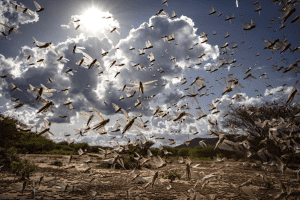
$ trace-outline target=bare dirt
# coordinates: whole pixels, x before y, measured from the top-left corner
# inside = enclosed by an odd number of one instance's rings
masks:
[[[207,185],[202,188],[203,183],[201,180],[194,190],[202,195],[215,195],[216,199],[251,199],[248,195],[242,192],[238,193],[231,185],[236,187],[253,177],[254,172],[258,172],[264,174],[272,183],[270,188],[267,188],[261,178],[257,177],[253,183],[249,186],[258,199],[273,199],[280,191],[279,185],[275,182],[275,178],[279,178],[285,184],[290,185],[296,192],[299,187],[299,183],[294,183],[288,184],[288,181],[296,176],[291,173],[287,173],[283,174],[262,170],[261,167],[252,167],[243,165],[242,162],[235,162],[229,161],[212,166],[213,162],[209,161],[193,160],[192,167],[200,163],[200,167],[192,168],[192,180],[189,181],[185,178],[177,179],[172,183],[168,180],[162,178],[163,171],[173,168],[177,168],[178,173],[182,175],[186,172],[186,165],[177,163],[177,160],[163,168],[150,170],[144,169],[135,171],[143,176],[151,176],[150,171],[159,171],[159,182],[152,188],[151,186],[144,190],[140,189],[146,182],[143,183],[138,179],[128,182],[132,169],[124,170],[103,169],[99,165],[104,161],[98,158],[99,154],[93,156],[89,155],[80,156],[73,156],[72,162],[68,164],[70,156],[56,155],[27,155],[22,157],[28,159],[38,166],[38,171],[33,173],[23,193],[20,190],[16,185],[20,185],[24,182],[19,182],[17,177],[12,174],[0,173],[0,199],[32,199],[33,180],[38,181],[43,174],[44,178],[41,184],[36,186],[35,199],[39,199],[43,196],[46,199],[86,199],[90,198],[97,199],[129,199],[159,199],[180,199],[182,193],[189,195],[188,190],[194,187],[197,179],[201,179],[206,175],[223,170],[224,172],[220,179],[211,179]],[[288,199],[300,199],[300,193],[294,193]],[[51,164],[58,160],[62,162],[63,166],[59,167]],[[90,159],[93,163],[81,165],[84,161]],[[72,185],[64,191],[64,186],[67,184]],[[75,168],[69,169],[64,169],[69,166],[75,166]],[[92,169],[87,172],[83,172],[90,167]],[[205,175],[199,174],[202,170]],[[129,193],[127,191],[135,186]],[[55,182],[55,172],[57,181]],[[172,188],[168,190],[170,184]]]

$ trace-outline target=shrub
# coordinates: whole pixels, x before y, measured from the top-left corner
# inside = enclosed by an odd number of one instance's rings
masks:
[[[63,165],[62,162],[58,161],[54,162],[54,165],[57,166],[61,167]]]
[[[150,149],[151,153],[155,156],[160,155],[162,158],[163,154],[158,148],[154,148],[156,149]]]
[[[213,160],[209,157],[205,158],[207,157],[200,157],[199,160],[209,161]]]
[[[63,156],[56,156],[54,157],[55,159],[59,158],[63,158]]]
[[[290,126],[283,128],[279,128],[282,135],[296,135],[299,131],[294,128],[300,126],[300,121],[294,116],[300,112],[300,103],[296,102],[290,103],[284,102],[284,97],[282,100],[281,98],[272,102],[266,102],[260,106],[256,105],[235,105],[228,111],[228,115],[220,124],[221,127],[228,129],[234,133],[240,129],[247,130],[248,134],[254,139],[249,141],[251,148],[251,152],[257,152],[263,147],[257,145],[260,141],[269,136],[269,130],[275,126],[277,126],[272,123],[268,123],[263,127],[254,125],[256,121],[261,120],[263,123],[266,120],[283,119],[286,124],[293,124],[296,127]],[[275,140],[269,140],[265,148],[271,154],[280,157],[285,154],[292,154],[292,163],[300,163],[300,161],[297,156],[292,148],[286,148],[283,153]],[[264,160],[256,155],[249,157],[254,160],[258,159],[264,161]],[[237,141],[243,141],[248,136],[243,136]],[[295,137],[295,143],[299,143],[300,139],[297,137]],[[254,115],[250,114],[251,112],[255,113]],[[224,134],[227,135],[229,138],[229,134]],[[240,157],[237,158],[239,161]]]
[[[207,147],[199,149],[199,157],[208,157],[213,158],[213,156],[215,156],[217,152],[216,149],[215,151],[213,146],[207,146]]]
[[[162,173],[164,173],[162,176],[162,178],[166,179],[170,179],[171,184],[176,178],[180,179],[181,177],[182,176],[175,171],[177,170],[166,170]]]
[[[100,164],[100,167],[105,168],[110,168],[110,167],[109,163],[103,162]]]
[[[16,148],[10,148],[10,149],[6,151],[5,148],[0,148],[0,157],[2,161],[3,169],[4,170],[6,170],[18,176],[21,176],[20,180],[22,181],[29,178],[31,172],[33,172],[37,170],[36,166],[32,164],[27,160],[24,160],[24,161],[19,158],[16,153]]]
[[[173,153],[169,156],[178,156],[178,152],[179,150],[178,149],[166,146],[164,146],[164,149],[168,150],[166,151]]]
[[[127,169],[134,169],[132,168],[140,169],[140,167],[137,162],[134,158],[134,154],[125,154],[123,155],[124,167]],[[119,164],[118,166],[120,167]]]
[[[21,180],[29,179],[29,174],[33,172],[38,170],[37,169],[35,165],[33,165],[27,160],[22,161],[20,158],[18,161],[13,161],[11,164],[11,172],[17,175],[17,176],[21,176]]]
[[[54,149],[48,152],[47,153],[47,154],[51,154],[64,155],[78,155],[78,152],[71,151],[67,151],[56,149]]]
[[[17,125],[24,125],[16,119],[11,117],[0,114],[0,115],[4,120],[0,121],[0,147],[3,147],[8,150],[8,149],[13,148],[12,150],[16,153],[21,154],[27,154],[25,153],[34,154],[48,154],[71,155],[78,155],[78,151],[80,148],[85,149],[89,152],[93,149],[86,143],[72,144],[68,147],[66,142],[62,142],[56,143],[53,141],[44,137],[45,136],[39,136],[32,132],[18,132],[16,126]]]
[[[185,147],[178,150],[178,156],[180,156],[184,157],[189,156],[189,149],[191,148],[187,147]]]

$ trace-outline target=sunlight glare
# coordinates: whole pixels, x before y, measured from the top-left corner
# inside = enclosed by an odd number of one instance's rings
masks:
[[[86,29],[91,31],[94,32],[98,31],[101,28],[105,28],[106,24],[105,19],[102,18],[105,17],[106,14],[98,9],[93,7],[85,12],[81,20],[83,24],[86,28]]]

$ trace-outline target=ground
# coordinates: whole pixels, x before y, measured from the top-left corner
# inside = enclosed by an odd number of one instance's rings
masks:
[[[295,192],[299,187],[298,183],[287,184],[289,180],[296,177],[293,173],[287,173],[283,174],[262,170],[261,167],[253,167],[244,165],[240,162],[227,161],[223,163],[216,164],[212,167],[213,161],[202,161],[194,158],[192,165],[201,164],[197,167],[192,169],[192,180],[188,181],[185,177],[180,180],[177,179],[172,183],[168,180],[162,178],[163,171],[173,168],[177,168],[177,172],[182,175],[185,173],[186,168],[185,164],[179,164],[176,159],[170,164],[162,168],[149,170],[145,168],[134,171],[150,178],[153,172],[158,171],[159,177],[159,181],[155,184],[153,188],[151,186],[144,190],[139,189],[147,182],[142,183],[140,179],[132,181],[128,181],[132,175],[128,175],[133,169],[123,170],[119,170],[105,169],[100,167],[103,158],[99,159],[99,155],[94,155],[90,154],[81,156],[73,156],[74,158],[70,165],[68,162],[70,156],[58,155],[28,155],[25,157],[38,166],[38,171],[33,173],[30,180],[22,194],[16,185],[21,186],[23,182],[19,182],[17,178],[12,174],[8,174],[1,172],[0,199],[7,199],[12,198],[27,199],[32,198],[32,185],[33,180],[38,181],[41,176],[44,175],[44,179],[41,184],[36,186],[36,191],[35,198],[40,199],[43,195],[45,199],[85,199],[90,198],[94,195],[93,199],[127,199],[128,194],[130,199],[180,199],[182,193],[189,195],[188,189],[194,188],[197,179],[201,179],[206,175],[223,170],[224,174],[218,179],[211,179],[206,186],[202,188],[203,183],[201,180],[194,190],[202,195],[215,195],[216,199],[251,199],[248,195],[242,192],[239,195],[234,188],[245,182],[251,178],[255,172],[264,174],[272,184],[271,188],[267,189],[261,179],[257,177],[253,184],[249,186],[258,199],[271,199],[280,192],[279,185],[275,182],[275,178],[279,178],[285,184],[290,185]],[[294,192],[290,199],[300,199],[300,193]],[[63,162],[63,166],[59,167],[51,164],[58,160]],[[93,162],[88,165],[79,166],[84,162],[89,159]],[[75,185],[74,189],[70,187],[63,191],[66,184]],[[64,169],[69,166],[77,166],[72,169]],[[90,167],[91,171],[82,172]],[[57,180],[54,185],[55,171]],[[199,174],[202,170],[205,175]],[[170,184],[172,188],[167,190]],[[133,188],[128,192],[129,188]]]

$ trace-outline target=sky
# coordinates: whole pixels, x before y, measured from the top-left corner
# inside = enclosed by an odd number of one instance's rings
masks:
[[[43,130],[43,118],[56,123],[51,125],[50,130],[55,136],[49,135],[54,141],[65,141],[64,133],[68,133],[74,142],[87,142],[91,145],[111,146],[111,137],[116,136],[121,144],[128,142],[122,136],[121,132],[109,132],[115,128],[117,120],[125,117],[122,111],[116,114],[112,104],[113,103],[126,110],[131,117],[142,114],[142,122],[149,120],[146,130],[139,129],[148,140],[152,134],[169,139],[175,139],[177,145],[182,144],[187,138],[208,137],[207,131],[210,127],[208,119],[217,120],[221,123],[230,103],[237,105],[262,105],[266,102],[282,98],[286,100],[300,76],[293,72],[276,71],[272,65],[287,67],[299,58],[300,51],[293,53],[288,50],[282,54],[265,49],[264,40],[287,39],[287,44],[291,43],[291,48],[300,47],[300,42],[298,38],[299,23],[290,23],[298,14],[298,5],[294,6],[297,10],[285,23],[286,27],[280,30],[281,12],[282,5],[268,1],[259,1],[255,7],[255,1],[239,1],[237,8],[235,0],[213,0],[191,1],[168,0],[166,5],[159,0],[88,1],[44,0],[36,1],[44,10],[38,13],[34,2],[30,0],[24,1],[14,1],[0,0],[0,22],[18,30],[21,34],[14,31],[0,42],[0,76],[7,74],[15,75],[0,82],[0,110],[2,114],[13,115],[26,124],[37,127],[38,132]],[[83,138],[75,134],[75,130],[86,127],[87,119],[78,113],[89,114],[94,106],[104,118],[111,120],[105,127],[107,134],[103,136],[90,130]],[[52,96],[42,95],[45,99],[53,101],[56,105],[52,106],[54,113],[48,112],[44,115],[36,113],[44,104],[35,102],[36,91],[26,92],[30,84],[39,89],[42,84],[48,88],[56,89]],[[180,123],[154,116],[155,107],[159,107],[164,113],[169,112],[175,119],[177,108],[188,103],[191,109],[178,111],[189,113],[195,117],[184,117],[188,123]],[[123,85],[134,87],[133,82],[148,82],[156,79],[144,93],[144,97],[156,96],[149,100],[144,98],[139,90],[133,98],[126,98],[126,93],[132,94],[134,90],[122,92]],[[230,81],[229,74],[233,74],[244,88],[236,87],[231,93],[222,94],[225,76]],[[75,64],[87,54],[100,63],[99,67],[90,68]],[[203,77],[206,87],[199,92],[197,84],[192,85],[190,93],[187,89],[196,77]],[[52,42],[51,46],[58,55],[54,54],[49,48],[41,49],[35,45],[33,37],[41,44]],[[255,28],[244,34],[243,22],[249,23],[254,20]],[[133,129],[124,135],[132,140],[139,138],[137,129]],[[220,112],[213,115],[209,105],[218,98],[222,102],[214,103]],[[27,106],[17,109],[12,108],[17,104],[10,100],[17,98]],[[236,60],[235,63],[218,68],[223,57],[230,62]],[[208,116],[198,121],[197,106]],[[146,49],[144,55],[140,55],[139,49],[145,48],[148,40],[154,48]],[[194,97],[179,98],[193,92],[193,85],[197,94],[197,102]],[[31,14],[20,9],[16,11],[10,3],[29,9]],[[153,52],[155,60],[152,67],[147,57]],[[140,107],[134,108],[138,96],[145,108]],[[161,38],[170,35],[174,33],[175,40],[167,41]],[[66,98],[72,102],[73,110],[64,105]],[[23,91],[11,91],[12,87],[11,82]],[[34,57],[32,66],[24,54]],[[245,99],[232,99],[239,92]],[[58,92],[70,86],[68,94]],[[209,15],[212,5],[217,12],[213,15]],[[146,70],[140,70],[132,65],[137,63]],[[235,18],[230,22],[224,20],[233,14]],[[95,117],[92,122],[91,127],[98,123],[99,119]],[[212,73],[208,71],[214,65],[218,70]],[[249,74],[257,78],[242,80]],[[8,28],[0,25],[4,32],[8,35]],[[60,56],[65,57],[68,61],[57,61]],[[167,145],[161,139],[155,145]],[[162,8],[167,14],[156,15]],[[113,61],[124,66],[110,66]],[[228,43],[229,50],[219,48]],[[75,44],[78,48],[76,53],[71,52]],[[35,61],[44,58],[45,65]],[[207,34],[207,42],[201,37],[204,33]],[[202,61],[197,57],[204,52]],[[299,102],[299,95],[295,97],[294,102]],[[66,73],[66,69],[72,69],[73,73]],[[67,115],[67,120],[58,117]],[[254,11],[261,6],[260,13]],[[170,57],[175,57],[177,61],[171,61]],[[119,101],[122,94],[126,99]],[[46,81],[52,77],[52,84]],[[200,98],[200,93],[208,93]],[[193,136],[196,128],[199,133]],[[182,131],[175,134],[169,131]],[[173,10],[177,16],[172,18]],[[179,107],[171,106],[176,102]],[[236,44],[239,48],[231,49]],[[265,72],[265,77],[258,77]],[[188,83],[182,84],[185,78]],[[109,53],[105,56],[101,56],[105,52]],[[283,89],[284,93],[276,92]],[[202,65],[196,65],[200,60]],[[229,35],[226,39],[226,30]],[[245,74],[250,67],[251,71]],[[135,121],[141,124],[140,120]],[[222,15],[218,16],[219,11]]]

